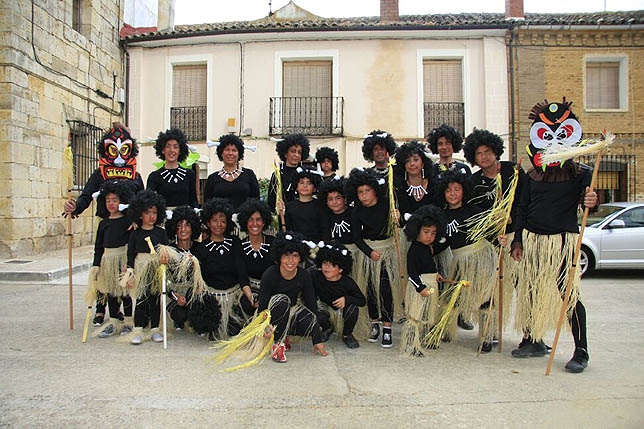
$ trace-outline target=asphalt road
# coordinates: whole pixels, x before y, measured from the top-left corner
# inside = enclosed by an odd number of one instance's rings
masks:
[[[107,339],[90,338],[85,345],[80,342],[86,307],[83,303],[87,271],[74,275],[75,330],[69,330],[66,278],[52,283],[0,283],[0,427],[131,427],[276,427],[507,427],[644,428],[644,366],[638,359],[644,355],[644,272],[601,272],[582,281],[582,295],[587,308],[590,363],[584,374],[568,374],[563,367],[574,351],[570,333],[563,331],[551,376],[544,376],[547,358],[514,359],[509,355],[521,337],[510,329],[504,333],[503,352],[476,356],[476,333],[460,330],[458,341],[445,345],[423,358],[404,358],[397,353],[399,325],[394,325],[394,349],[385,350],[377,344],[362,343],[359,349],[349,351],[334,334],[328,345],[329,357],[312,356],[309,341],[294,346],[285,365],[266,360],[260,366],[226,374],[207,360],[212,353],[206,339],[184,332],[173,334],[166,350],[151,341],[137,347]]]

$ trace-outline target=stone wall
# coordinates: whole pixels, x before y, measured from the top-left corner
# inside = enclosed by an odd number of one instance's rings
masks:
[[[568,101],[573,101],[572,109],[582,125],[585,137],[597,137],[605,128],[616,135],[616,140],[609,152],[621,155],[634,155],[641,166],[644,158],[644,31],[638,30],[615,31],[600,28],[595,30],[519,30],[514,40],[517,45],[514,58],[515,106],[517,133],[517,157],[524,159],[524,167],[530,166],[525,148],[529,142],[530,121],[528,115],[533,105],[545,98],[551,101],[561,101],[564,95]],[[628,107],[620,111],[606,111],[598,112],[588,111],[585,106],[585,65],[587,56],[609,56],[613,55],[626,56],[628,72],[627,84],[628,92]],[[629,200],[644,200],[644,167],[635,165],[634,169],[635,179],[635,191],[629,196]]]
[[[63,173],[63,151],[68,143],[69,127],[66,120],[80,120],[106,129],[114,121],[122,121],[121,106],[115,95],[124,86],[122,56],[118,43],[121,12],[118,0],[81,1],[81,25],[78,32],[72,28],[72,0],[49,0],[43,1],[13,0],[0,6],[2,25],[0,41],[0,148],[5,155],[0,162],[0,258],[19,257],[66,246],[65,223],[61,213],[68,186]],[[89,208],[79,219],[73,221],[74,245],[90,244],[96,220]]]

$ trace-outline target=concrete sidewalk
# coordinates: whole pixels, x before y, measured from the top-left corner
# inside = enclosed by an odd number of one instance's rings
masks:
[[[35,282],[47,282],[67,277],[69,272],[68,249],[61,249],[20,258],[16,258],[0,260],[0,281]],[[94,246],[90,245],[72,249],[72,272],[76,273],[90,268],[92,263]]]
[[[419,427],[496,428],[500,427],[561,428],[644,428],[644,369],[638,359],[644,355],[644,325],[642,272],[602,274],[581,281],[588,317],[590,367],[582,374],[569,374],[562,369],[574,350],[570,334],[563,331],[550,377],[544,376],[547,358],[514,359],[509,355],[521,337],[510,329],[506,330],[503,352],[476,356],[476,332],[459,330],[459,338],[422,358],[403,358],[398,353],[400,325],[394,324],[394,349],[385,349],[365,341],[357,350],[349,350],[334,334],[327,346],[329,357],[312,356],[309,341],[294,346],[285,365],[266,360],[257,367],[226,374],[211,363],[207,339],[185,332],[173,332],[165,351],[160,344],[147,342],[137,347],[114,340],[92,337],[83,345],[80,340],[87,307],[81,298],[86,289],[87,270],[74,275],[74,330],[69,329],[67,278],[27,282],[0,282],[0,427],[126,427],[130,428],[175,427]],[[54,268],[67,265],[66,255],[52,262]],[[34,265],[45,268],[46,257]]]

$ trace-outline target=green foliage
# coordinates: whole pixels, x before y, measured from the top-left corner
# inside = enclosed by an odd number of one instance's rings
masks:
[[[259,184],[260,198],[263,201],[267,201],[268,195],[268,191],[270,179],[266,178],[259,178],[258,181]]]

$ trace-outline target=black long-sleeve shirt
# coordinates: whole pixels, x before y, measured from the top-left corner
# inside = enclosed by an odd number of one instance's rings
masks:
[[[473,204],[469,205],[463,205],[456,209],[445,209],[445,214],[447,218],[447,225],[445,235],[451,249],[457,249],[473,243],[467,239],[467,233],[468,231],[465,224],[468,219],[481,212],[480,208]]]
[[[303,234],[306,239],[316,243],[321,240],[322,236],[323,220],[323,208],[321,202],[315,198],[307,202],[303,202],[298,199],[286,202],[285,219],[287,230],[291,230]]]
[[[229,181],[221,177],[217,171],[208,177],[204,190],[204,202],[214,197],[223,198],[227,199],[233,206],[236,209],[249,198],[259,198],[259,185],[254,171],[246,168],[242,168],[242,172],[235,180]]]
[[[470,167],[463,163],[459,161],[454,160],[448,165],[442,164],[439,162],[433,163],[433,170],[432,175],[440,179],[442,173],[448,170],[454,171],[467,176],[468,177],[472,175]]]
[[[76,208],[73,213],[75,215],[80,215],[91,203],[93,199],[92,194],[100,190],[101,186],[105,181],[102,176],[99,169],[96,169],[89,178],[81,194],[76,201]],[[126,182],[128,186],[131,190],[133,195],[144,189],[143,181],[139,173],[136,173],[136,177],[133,179]],[[99,195],[97,199],[96,216],[103,218],[103,219],[109,217],[109,213],[106,207],[104,195]]]
[[[291,167],[283,165],[280,170],[281,174],[282,192],[284,203],[295,200],[296,196],[297,182],[297,167]],[[270,179],[267,198],[267,203],[271,210],[275,213],[276,195],[276,188],[277,184],[274,172]]]
[[[489,178],[485,176],[481,170],[480,170],[471,175],[469,179],[473,186],[473,191],[474,197],[468,202],[478,205],[484,211],[490,209],[497,197],[496,178]],[[513,203],[510,214],[511,220],[507,226],[506,231],[511,232],[515,231],[517,211],[522,187],[526,184],[527,177],[522,168],[518,166],[519,175]],[[500,172],[502,183],[502,192],[505,193],[509,187],[515,170],[516,163],[509,161],[500,161]]]
[[[208,286],[217,290],[226,290],[231,288],[238,284],[242,287],[249,285],[248,276],[241,247],[241,243],[237,237],[226,237],[223,241],[219,242],[211,241],[209,238],[201,243],[194,243],[192,251],[193,255],[199,260],[201,267],[202,277]]]
[[[343,274],[340,279],[336,281],[330,281],[325,278],[322,272],[318,270],[311,271],[312,281],[318,298],[324,303],[335,309],[333,302],[341,297],[345,297],[345,306],[353,304],[359,307],[366,305],[366,298],[352,278]]]
[[[408,213],[412,214],[419,208],[425,205],[431,204],[438,205],[438,201],[435,194],[435,184],[433,180],[429,179],[426,191],[421,200],[416,200],[414,196],[408,193],[409,185],[405,180],[397,184],[396,191],[396,195],[398,203],[398,207],[401,217],[401,223],[405,224],[404,215]]]
[[[322,238],[325,242],[336,241],[345,245],[354,243],[354,241],[351,229],[353,207],[348,206],[343,213],[337,214],[331,212],[328,208],[324,210],[324,214],[322,220],[323,224],[322,229]]]
[[[282,278],[279,265],[273,265],[266,270],[261,279],[261,287],[259,296],[258,313],[267,309],[271,297],[277,294],[283,294],[289,297],[292,306],[296,304],[301,295],[303,303],[313,314],[317,316],[317,306],[315,290],[313,286],[310,274],[305,270],[298,267],[295,277],[289,280]]]
[[[131,220],[126,216],[114,219],[106,218],[101,220],[98,227],[95,241],[94,252],[93,266],[100,266],[102,257],[106,248],[118,248],[128,244],[130,232],[128,229],[131,224]]]
[[[407,254],[407,267],[408,277],[418,293],[427,288],[420,276],[427,273],[437,273],[437,269],[433,257],[433,250],[432,246],[425,245],[415,240],[413,240],[409,248]],[[436,249],[438,254],[440,250]]]
[[[390,215],[389,210],[389,202],[387,198],[379,198],[377,203],[371,207],[365,207],[357,200],[353,209],[351,229],[354,241],[357,247],[366,255],[370,257],[373,249],[365,243],[365,239],[372,240],[384,240],[388,238],[387,232],[387,228]]]
[[[159,244],[168,245],[168,239],[165,230],[157,226],[150,230],[141,229],[140,227],[130,233],[127,252],[127,264],[128,268],[134,268],[135,259],[138,253],[150,253],[150,249],[145,238],[150,237],[152,244],[155,246]]]
[[[193,170],[184,168],[180,166],[175,169],[167,169],[163,167],[150,173],[147,180],[147,189],[155,191],[164,197],[168,207],[175,207],[183,205],[188,205],[194,208],[198,206],[196,191],[196,176]]]
[[[522,242],[522,231],[525,229],[531,232],[544,235],[560,234],[565,232],[578,233],[579,229],[577,215],[577,209],[583,200],[586,186],[590,186],[592,175],[592,169],[584,165],[568,161],[563,167],[548,167],[545,172],[532,169],[528,171],[527,176],[528,180],[521,193],[519,205],[517,211],[517,232],[513,241]]]
[[[254,279],[261,280],[263,273],[271,266],[276,263],[271,258],[269,254],[271,245],[274,238],[268,235],[264,235],[264,241],[257,251],[253,249],[249,240],[247,239],[241,243],[244,260],[246,264],[247,272],[249,277]]]

